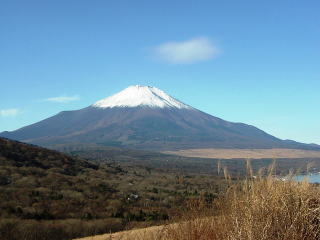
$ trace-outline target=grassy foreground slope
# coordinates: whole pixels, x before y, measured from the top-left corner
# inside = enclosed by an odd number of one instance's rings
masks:
[[[320,238],[320,201],[320,192],[319,187],[306,182],[300,183],[293,181],[280,181],[270,175],[268,177],[245,181],[230,188],[227,193],[216,201],[213,206],[214,213],[210,210],[196,211],[191,219],[176,226],[167,228],[167,235],[166,239],[175,240],[182,240],[186,239],[191,240],[216,240],[221,239],[242,240],[283,240],[287,239],[296,240],[315,240]]]
[[[250,178],[244,182],[232,185],[226,193],[216,199],[213,204],[208,206],[205,202],[201,201],[194,202],[188,213],[176,223],[156,228],[149,228],[121,233],[113,235],[105,235],[82,239],[85,240],[101,240],[105,239],[126,240],[219,240],[223,239],[234,240],[316,240],[320,238],[320,191],[318,186],[310,184],[306,182],[300,183],[291,180],[285,181],[279,181],[270,174],[266,177],[259,177],[255,179]]]

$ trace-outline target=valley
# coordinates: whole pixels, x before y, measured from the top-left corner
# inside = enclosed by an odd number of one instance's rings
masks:
[[[64,146],[64,150],[68,149],[68,153],[62,153],[36,146],[0,138],[0,204],[0,236],[4,239],[20,240],[24,234],[28,233],[28,239],[35,239],[37,235],[42,235],[42,239],[58,240],[74,238],[163,224],[178,219],[193,208],[193,204],[200,200],[209,206],[233,184],[246,177],[247,167],[246,159],[218,159],[185,157],[160,153],[156,152],[108,147],[93,148],[87,149],[80,145]],[[308,165],[312,164],[312,170],[316,171],[320,170],[320,158],[299,158],[295,159],[277,159],[275,173],[282,175],[288,174],[291,168],[306,173]],[[273,162],[273,158],[251,160],[252,170],[256,172],[262,168],[268,168]]]

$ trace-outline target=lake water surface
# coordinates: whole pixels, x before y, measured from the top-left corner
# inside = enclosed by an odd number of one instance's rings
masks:
[[[308,182],[313,183],[320,183],[320,175],[319,173],[317,174],[302,175],[298,175],[296,178],[297,181],[303,181],[306,177],[308,181]]]

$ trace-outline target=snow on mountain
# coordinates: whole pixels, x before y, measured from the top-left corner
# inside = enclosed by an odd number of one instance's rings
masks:
[[[82,109],[70,111],[64,111],[34,124],[9,132],[1,132],[0,136],[3,137],[51,147],[67,144],[75,145],[82,144],[90,146],[94,144],[105,146],[114,146],[150,150],[174,150],[196,148],[276,148],[319,149],[319,147],[279,139],[253,126],[240,123],[229,122],[200,111],[177,100],[155,87],[143,86],[132,86],[108,98],[101,100],[90,106]]]
[[[138,107],[138,106],[154,108],[168,108],[189,109],[193,108],[177,100],[169,95],[163,91],[157,88],[149,86],[144,86],[136,85],[134,86],[130,86],[122,91],[114,95],[96,102],[91,107],[102,108],[127,107]]]

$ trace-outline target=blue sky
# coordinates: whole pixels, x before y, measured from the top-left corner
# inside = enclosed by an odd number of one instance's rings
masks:
[[[51,116],[61,111],[83,108],[100,99],[115,93],[130,85],[150,85],[158,87],[186,103],[211,114],[229,121],[242,122],[254,125],[280,138],[320,144],[320,93],[320,2],[316,0],[305,1],[285,0],[256,1],[252,0],[234,1],[150,1],[96,0],[88,1],[80,0],[30,1],[1,0],[0,8],[0,131],[16,129]]]

